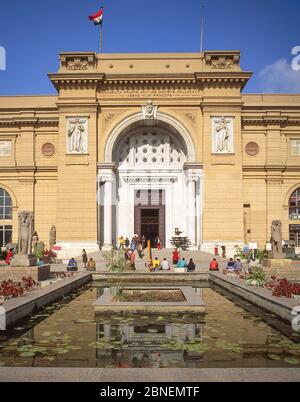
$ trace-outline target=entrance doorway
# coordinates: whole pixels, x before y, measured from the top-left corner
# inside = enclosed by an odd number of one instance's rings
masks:
[[[156,246],[155,239],[159,234],[159,216],[160,210],[158,209],[141,209],[141,236],[145,236],[147,239],[151,241],[151,247],[155,247]]]
[[[162,247],[165,247],[165,206],[156,206],[158,207],[150,206],[135,206],[135,232],[141,239],[144,235],[147,240],[151,240],[151,247],[156,247],[155,239],[158,235],[160,240]]]
[[[156,246],[155,240],[158,235],[163,248],[166,240],[165,235],[166,228],[165,215],[165,190],[160,190],[148,189],[146,190],[139,190],[135,192],[135,218],[134,222],[135,232],[139,237],[145,236],[147,240],[151,240],[151,246],[154,247]]]

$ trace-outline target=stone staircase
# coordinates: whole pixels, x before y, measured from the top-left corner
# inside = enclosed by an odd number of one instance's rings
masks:
[[[181,256],[185,258],[188,263],[190,258],[192,258],[196,266],[196,271],[207,271],[209,267],[210,262],[213,257],[213,255],[200,251],[190,250],[192,251],[185,251],[181,252]],[[164,249],[162,250],[152,249],[152,258],[157,257],[161,262],[165,257],[171,265],[172,263],[172,253],[174,249]],[[88,258],[92,257],[96,262],[97,267],[97,271],[106,271],[106,265],[104,257],[103,252],[99,251],[98,252],[90,253],[88,254]],[[138,256],[136,262],[136,267],[137,271],[146,271],[145,263],[147,263],[149,259],[148,253],[147,249],[143,251],[144,256],[141,260]],[[52,271],[62,271],[66,270],[66,266],[62,264],[56,264],[51,267]],[[218,260],[220,268],[225,268],[227,261],[228,260],[218,257]],[[75,259],[78,261],[78,267],[79,271],[83,271],[84,267],[81,261],[81,256],[79,256]]]

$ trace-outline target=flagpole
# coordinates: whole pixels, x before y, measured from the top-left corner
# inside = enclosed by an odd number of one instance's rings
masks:
[[[103,47],[103,25],[101,22],[100,27],[100,53],[102,53]]]
[[[204,48],[204,32],[205,16],[205,7],[203,3],[202,7],[202,11],[201,24],[201,32],[200,49],[201,53],[203,52]]]

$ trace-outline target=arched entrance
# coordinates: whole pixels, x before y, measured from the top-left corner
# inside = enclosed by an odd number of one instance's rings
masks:
[[[193,248],[199,248],[201,244],[202,178],[202,166],[194,161],[195,152],[190,138],[186,141],[184,137],[188,138],[188,133],[182,135],[175,126],[166,121],[168,117],[164,116],[163,120],[157,119],[149,122],[135,117],[131,117],[131,123],[118,132],[118,128],[114,130],[106,148],[106,155],[107,163],[99,165],[98,179],[100,188],[101,209],[100,214],[100,227],[102,215],[103,230],[100,234],[100,243],[104,249],[111,247],[111,243],[117,244],[120,236],[131,238],[135,234],[140,237],[144,236],[154,244],[154,240],[157,235],[163,246],[168,248],[172,247],[170,242],[176,227],[190,238]]]

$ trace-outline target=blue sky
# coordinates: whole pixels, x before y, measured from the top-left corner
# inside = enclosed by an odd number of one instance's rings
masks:
[[[46,74],[58,70],[58,53],[64,51],[98,51],[99,45],[98,29],[88,19],[88,15],[93,14],[103,4],[105,8],[104,23],[104,52],[196,52],[200,50],[200,38],[201,0],[122,0],[20,0],[1,1],[0,16],[0,45],[6,49],[7,67],[6,71],[0,71],[0,94],[39,94],[56,93]],[[253,71],[254,75],[244,92],[300,92],[300,69],[297,73],[291,69],[291,51],[294,46],[300,46],[300,0],[206,0],[205,50],[241,50],[242,54],[241,62],[243,69]]]

